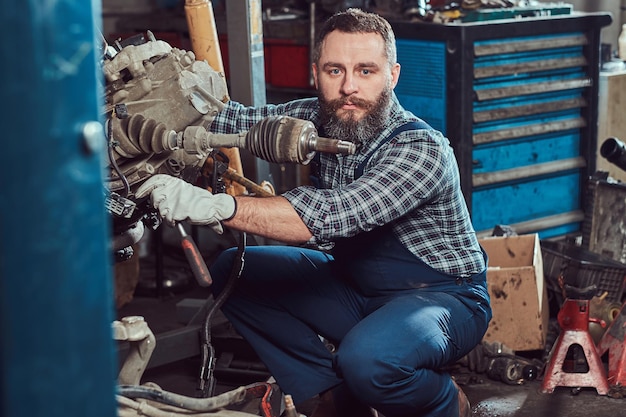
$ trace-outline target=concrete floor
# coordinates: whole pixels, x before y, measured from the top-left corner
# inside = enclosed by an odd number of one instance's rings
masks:
[[[462,388],[466,393],[472,405],[472,416],[479,417],[620,417],[626,416],[626,399],[618,399],[598,395],[595,389],[583,389],[574,396],[570,388],[558,388],[551,394],[541,393],[541,382],[535,381],[518,386],[513,386],[486,379],[482,383],[476,384],[463,385]]]
[[[541,382],[537,380],[520,385],[509,385],[502,382],[493,380],[482,374],[457,373],[453,371],[459,384],[466,393],[472,405],[472,416],[480,417],[626,417],[626,399],[619,399],[598,395],[594,389],[586,388],[576,392],[570,388],[558,388],[551,394],[541,393]],[[165,288],[160,296],[135,296],[131,302],[117,311],[118,318],[130,315],[140,315],[145,317],[150,327],[157,336],[157,350],[159,346],[159,334],[179,328],[183,326],[180,311],[181,300],[194,300],[199,302],[207,297],[208,289],[192,288],[175,294]],[[200,360],[198,356],[154,368],[150,367],[144,374],[143,384],[148,381],[157,383],[164,389],[181,395],[197,396]],[[253,381],[239,380],[232,380],[231,376],[217,375],[218,386],[217,391],[221,392]],[[305,410],[297,410],[303,414],[315,412],[316,404],[308,404]],[[325,417],[319,414],[314,417]]]
[[[626,399],[618,399],[598,395],[594,389],[584,389],[575,395],[570,388],[558,388],[551,394],[540,393],[541,383],[536,381],[517,386],[512,386],[499,382],[486,379],[478,383],[474,383],[461,385],[472,404],[472,417],[626,417]],[[173,364],[171,367],[148,371],[146,375],[147,380],[158,383],[162,388],[173,392],[193,395],[197,386],[197,369],[191,361],[186,363]],[[325,413],[318,408],[316,403],[311,403],[297,409],[308,417],[328,417]],[[218,385],[218,393],[235,387],[227,385]]]

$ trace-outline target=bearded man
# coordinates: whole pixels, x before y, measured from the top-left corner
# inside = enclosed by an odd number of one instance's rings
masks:
[[[154,206],[169,220],[223,226],[286,243],[246,248],[244,271],[221,310],[267,366],[283,392],[291,395],[297,404],[318,395],[333,398],[337,416],[351,417],[370,416],[380,412],[386,417],[444,417],[469,416],[471,411],[467,398],[444,368],[462,357],[480,342],[492,317],[486,283],[487,257],[478,243],[460,187],[458,167],[449,140],[400,105],[393,92],[400,74],[392,28],[384,18],[354,8],[331,16],[318,33],[312,67],[318,97],[253,108],[230,101],[211,124],[212,132],[233,133],[247,130],[267,116],[284,115],[312,121],[322,136],[351,141],[358,147],[353,155],[320,154],[318,186],[302,185],[275,197],[215,195],[177,179],[160,175],[153,177],[138,189],[137,197],[151,195]],[[223,252],[211,268],[215,297],[223,290],[237,253],[234,248]],[[328,340],[337,348],[328,349]]]

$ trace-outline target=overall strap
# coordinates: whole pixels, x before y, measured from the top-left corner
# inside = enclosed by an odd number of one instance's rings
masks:
[[[412,121],[400,126],[394,130],[391,134],[374,149],[371,151],[364,161],[360,163],[358,167],[355,170],[355,179],[359,178],[363,173],[365,165],[366,165],[371,157],[380,147],[388,142],[400,133],[409,130],[416,130],[423,129],[432,130],[432,127],[425,122],[421,121]]]

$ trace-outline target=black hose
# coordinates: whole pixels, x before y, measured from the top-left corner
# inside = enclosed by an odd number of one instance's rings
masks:
[[[216,312],[220,309],[232,292],[236,282],[241,275],[244,265],[244,259],[246,244],[246,232],[241,232],[238,246],[238,250],[227,282],[224,288],[207,312],[203,325],[202,338],[202,349],[201,382],[200,386],[204,397],[212,397],[214,388],[213,373],[215,361],[214,355],[214,351],[211,344],[211,321]],[[205,380],[209,383],[205,384]]]
[[[601,146],[600,151],[601,155],[610,162],[615,165],[621,169],[626,171],[626,144],[614,137],[609,137],[611,138],[606,139]]]
[[[217,298],[207,313],[204,323],[203,330],[203,342],[210,342],[211,338],[210,333],[210,322],[214,315],[222,306],[232,292],[236,280],[240,277],[243,270],[246,244],[246,233],[243,231],[240,235],[240,239],[237,252],[229,278],[224,289]]]

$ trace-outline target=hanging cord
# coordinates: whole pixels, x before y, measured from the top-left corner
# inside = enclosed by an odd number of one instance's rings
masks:
[[[232,266],[230,275],[224,289],[217,298],[208,311],[205,317],[202,334],[202,344],[201,348],[202,360],[200,374],[200,387],[201,395],[205,398],[210,397],[214,395],[215,385],[214,373],[215,367],[215,351],[211,343],[211,322],[214,315],[221,307],[233,291],[235,283],[241,275],[244,265],[244,259],[246,243],[246,232],[241,232],[237,253]]]
[[[107,119],[107,136],[106,134],[107,142],[107,151],[109,160],[114,170],[123,183],[124,187],[124,192],[121,196],[126,197],[130,194],[130,185],[127,178],[121,171],[114,156],[113,151],[114,146],[118,146],[118,142],[113,140],[112,135],[111,118]],[[113,117],[114,112],[111,117]]]

